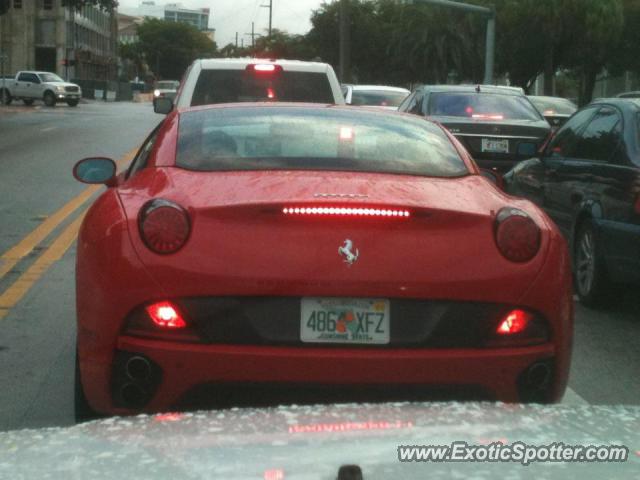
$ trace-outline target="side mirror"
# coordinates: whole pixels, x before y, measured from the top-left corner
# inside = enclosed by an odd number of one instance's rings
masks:
[[[154,107],[154,112],[161,114],[169,114],[173,109],[173,102],[172,98],[162,97],[155,98],[153,103]]]
[[[501,174],[494,170],[480,169],[480,174],[486,178],[499,188],[499,189],[504,191],[504,180]]]
[[[92,157],[83,159],[76,163],[73,169],[73,175],[79,182],[90,184],[108,184],[114,181],[117,168],[115,163],[112,159],[103,157]]]

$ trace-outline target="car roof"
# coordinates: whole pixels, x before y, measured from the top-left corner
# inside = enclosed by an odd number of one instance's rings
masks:
[[[426,90],[433,92],[472,92],[476,93],[478,88],[480,88],[480,93],[485,93],[500,94],[516,96],[524,96],[524,91],[519,87],[488,85],[474,85],[471,84],[467,85],[422,85],[419,89]]]
[[[200,65],[203,70],[244,70],[248,64],[273,64],[282,66],[284,70],[306,72],[326,72],[328,64],[324,63],[282,59],[239,58],[214,58],[212,59],[199,59]]]
[[[608,104],[624,109],[629,108],[640,109],[640,98],[623,98],[614,97],[610,98],[599,98],[592,101],[589,105]]]
[[[401,87],[388,86],[380,85],[350,85],[354,91],[359,90],[373,90],[382,91],[399,92],[406,93],[410,91],[406,89]]]

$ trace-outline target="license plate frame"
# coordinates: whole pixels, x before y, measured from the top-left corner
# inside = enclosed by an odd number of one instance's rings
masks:
[[[302,297],[300,305],[300,340],[304,343],[325,343],[349,345],[383,345],[390,343],[390,332],[391,320],[390,303],[388,299],[378,298],[308,297]]]
[[[486,138],[482,138],[481,145],[481,151],[484,153],[509,153],[509,140],[507,139]]]

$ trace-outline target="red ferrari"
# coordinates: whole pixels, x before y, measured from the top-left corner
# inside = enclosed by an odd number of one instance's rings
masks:
[[[368,389],[397,394],[407,388],[513,402],[551,402],[560,400],[567,384],[573,328],[572,286],[567,246],[552,221],[531,202],[509,196],[484,177],[460,143],[436,123],[409,115],[324,105],[247,103],[183,109],[171,113],[144,143],[128,171],[116,176],[114,162],[104,158],[86,158],[75,165],[74,176],[85,183],[104,183],[109,187],[91,207],[80,230],[77,258],[77,340],[76,407],[78,419],[90,414],[122,414],[182,408],[206,393],[219,399],[241,387],[355,392],[366,395]]]

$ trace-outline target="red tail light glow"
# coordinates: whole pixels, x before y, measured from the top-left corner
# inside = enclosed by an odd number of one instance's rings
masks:
[[[497,329],[497,333],[501,335],[511,335],[520,333],[525,330],[532,317],[530,314],[525,311],[520,309],[516,309],[508,313]]]
[[[347,141],[353,140],[354,136],[353,128],[349,127],[341,127],[340,130],[340,140]]]
[[[275,93],[273,89],[274,88],[268,87],[267,90],[267,95],[268,99],[274,99],[275,97]]]
[[[345,216],[368,217],[381,217],[406,218],[410,216],[409,210],[397,209],[363,208],[345,207],[327,207],[323,206],[309,207],[296,207],[286,207],[282,210],[284,214],[291,215],[331,216]]]
[[[171,302],[163,301],[164,302],[159,302],[146,307],[146,310],[149,316],[157,326],[164,328],[175,329],[185,328],[187,325],[175,306]]]
[[[284,470],[280,469],[269,469],[264,472],[264,480],[284,480],[285,477]]]
[[[498,212],[496,220],[496,226],[495,237],[498,248],[504,257],[511,261],[519,263],[528,261],[535,257],[539,250],[541,241],[541,233],[539,228],[535,222],[524,212],[518,209],[512,208],[504,208]]]
[[[282,71],[283,70],[281,65],[269,64],[249,64],[246,68],[247,71],[256,73],[257,74],[274,74]]]
[[[190,233],[190,222],[187,212],[180,206],[172,202],[161,199],[156,199],[147,203],[141,210],[139,217],[139,228],[141,237],[148,248],[157,253],[162,254],[169,254],[178,251],[186,242]]]

